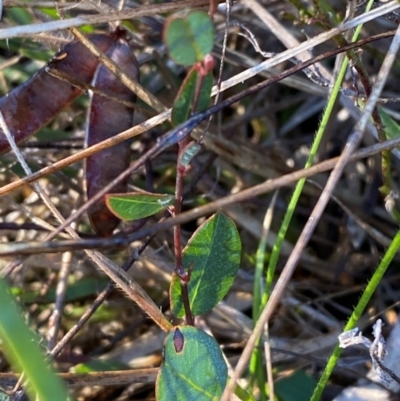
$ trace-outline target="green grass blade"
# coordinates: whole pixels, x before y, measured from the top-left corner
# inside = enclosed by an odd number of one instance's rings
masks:
[[[38,337],[27,327],[23,320],[19,309],[10,293],[8,288],[4,280],[0,279],[0,339],[2,344],[2,348],[8,360],[16,371],[23,371],[28,382],[27,391],[32,400],[38,399],[41,401],[65,401],[69,398],[67,392],[62,382],[46,363],[45,356],[40,350]]]

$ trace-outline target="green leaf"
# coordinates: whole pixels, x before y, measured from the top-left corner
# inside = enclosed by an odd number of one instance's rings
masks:
[[[173,203],[174,199],[173,195],[144,193],[129,193],[127,194],[109,194],[105,197],[107,206],[118,218],[125,220],[135,220],[153,215],[162,210]]]
[[[202,147],[201,145],[195,142],[190,142],[184,149],[179,159],[179,165],[184,166],[189,166],[192,161],[194,157],[198,154]]]
[[[58,13],[58,12],[57,8],[40,8],[39,10],[46,15],[54,19],[58,20],[60,17]]]
[[[186,121],[192,109],[194,99],[196,92],[196,86],[199,76],[198,71],[193,67],[188,73],[178,92],[173,105],[172,112],[172,124],[176,126]],[[204,78],[201,84],[201,88],[199,92],[199,97],[197,103],[196,111],[202,111],[206,109],[210,106],[211,96],[211,92],[213,84],[213,75],[210,71]]]
[[[252,395],[237,384],[235,388],[234,393],[241,401],[256,401],[256,400]]]
[[[167,335],[164,346],[164,359],[157,378],[156,389],[156,399],[159,401],[211,401],[219,401],[227,381],[227,368],[218,344],[214,338],[192,326],[185,326],[183,327],[174,327]]]
[[[198,73],[193,67],[187,75],[184,81],[181,86],[179,91],[176,97],[173,105],[171,119],[172,117],[172,124],[176,126],[186,121],[189,116],[192,106],[192,104],[196,89],[196,85]]]
[[[212,72],[209,72],[204,78],[202,84],[199,96],[198,104],[196,110],[197,111],[203,111],[209,107],[210,106],[211,98],[211,92],[213,84],[213,76]]]
[[[399,137],[400,135],[400,125],[388,114],[380,107],[378,107],[378,109],[382,122],[384,126],[385,132],[388,139],[394,139]]]
[[[194,315],[204,314],[211,310],[227,293],[232,285],[240,264],[241,248],[240,237],[233,221],[223,214],[217,213],[204,222],[196,231],[183,251],[182,256],[183,265],[186,270],[191,266],[190,279],[188,285],[189,299],[191,310]],[[179,317],[183,317],[185,312],[182,302],[181,289],[179,277],[174,275],[170,291],[171,306],[174,314]]]
[[[40,350],[38,337],[25,325],[20,312],[4,281],[0,278],[0,339],[2,343],[2,348],[9,362],[13,365],[14,369],[25,373],[25,378],[28,382],[26,388],[31,400],[39,399],[42,401],[67,400],[68,396],[67,392],[62,382],[49,367],[46,361],[46,357]]]
[[[17,25],[26,25],[32,23],[32,16],[29,11],[25,8],[16,7],[12,7],[8,9],[7,10],[7,18],[11,20]]]
[[[168,49],[171,58],[178,64],[189,66],[194,64],[203,60],[205,55],[211,52],[214,44],[214,39],[215,35],[213,23],[211,19],[205,11],[192,11],[184,18],[172,18],[166,25],[164,32],[164,41]]]
[[[43,49],[39,49],[21,48],[19,52],[20,52],[20,54],[33,60],[40,61],[48,62],[54,54],[53,52],[47,51],[43,51]]]
[[[291,375],[283,378],[279,380],[275,383],[275,391],[281,401],[309,401],[317,384],[316,380],[310,376],[306,374],[303,370],[298,370]]]

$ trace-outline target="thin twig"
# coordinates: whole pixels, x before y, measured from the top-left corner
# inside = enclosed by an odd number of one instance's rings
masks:
[[[72,258],[72,252],[66,252],[62,254],[61,264],[61,268],[59,273],[59,277],[56,289],[56,293],[54,309],[50,317],[48,322],[47,341],[47,346],[48,350],[53,349],[57,342],[62,317],[64,308],[66,292],[67,292],[69,275],[70,275]]]

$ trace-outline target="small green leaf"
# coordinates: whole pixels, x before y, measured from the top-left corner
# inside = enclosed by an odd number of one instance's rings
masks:
[[[20,50],[20,54],[33,60],[48,62],[51,58],[53,54],[50,52],[43,51],[43,49],[38,49],[33,50],[28,48],[21,48]]]
[[[203,111],[209,107],[210,106],[211,96],[211,92],[213,84],[213,76],[212,72],[210,72],[204,77],[201,88],[197,107],[196,111]]]
[[[242,401],[256,401],[256,400],[249,392],[245,390],[237,384],[234,391],[235,395]]]
[[[192,161],[194,157],[198,154],[201,149],[201,145],[195,142],[190,142],[184,149],[180,157],[179,161],[179,165],[184,166],[188,166]]]
[[[156,399],[159,401],[219,401],[227,381],[227,368],[218,344],[214,338],[192,326],[184,326],[182,327],[174,327],[167,335],[164,346],[164,360],[159,372],[156,385]]]
[[[191,111],[196,91],[197,81],[199,77],[198,71],[193,67],[188,73],[175,99],[172,111],[172,124],[176,126],[186,121]],[[213,84],[213,75],[211,71],[203,79],[199,93],[199,99],[198,99],[196,111],[203,111],[209,107],[211,99],[211,92]]]
[[[166,25],[164,32],[164,41],[168,49],[171,58],[178,64],[189,66],[202,61],[205,55],[211,52],[214,44],[214,35],[215,37],[213,22],[206,12],[202,11],[192,11],[184,18],[172,18]]]
[[[388,139],[394,139],[399,137],[400,135],[400,125],[388,114],[380,107],[378,107],[378,109],[382,122],[383,123],[385,132]]]
[[[67,400],[68,396],[66,389],[61,380],[49,367],[44,354],[40,350],[38,337],[25,325],[20,312],[4,281],[0,278],[0,303],[1,307],[0,320],[0,341],[2,345],[2,350],[15,370],[25,372],[24,380],[27,380],[28,384],[26,388],[31,400],[39,399],[42,401]]]
[[[189,241],[182,254],[183,267],[187,270],[191,266],[190,279],[188,286],[189,298],[191,310],[194,315],[200,315],[208,312],[226,295],[232,285],[240,264],[241,248],[240,237],[233,221],[223,214],[217,213],[211,217],[198,228]],[[183,317],[185,312],[183,306],[179,278],[174,274],[170,290],[171,307],[174,314],[179,317]]]
[[[176,97],[173,105],[171,119],[172,117],[172,124],[176,126],[186,121],[189,116],[192,106],[192,104],[196,89],[196,84],[198,73],[193,67],[187,75],[184,81],[181,86],[179,91]]]
[[[41,12],[49,17],[50,17],[57,20],[60,18],[59,12],[60,11],[56,9],[58,8],[39,8],[40,12]]]
[[[26,25],[32,23],[33,20],[32,15],[26,8],[14,7],[10,7],[12,8],[7,9],[7,18],[13,21],[15,24],[20,25]]]
[[[125,220],[135,220],[153,215],[167,207],[173,203],[174,199],[173,195],[144,193],[129,193],[127,194],[109,194],[105,196],[107,207],[119,218]]]

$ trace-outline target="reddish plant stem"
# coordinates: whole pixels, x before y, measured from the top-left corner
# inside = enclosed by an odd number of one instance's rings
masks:
[[[185,270],[182,263],[181,225],[175,225],[173,231],[175,259],[175,273],[180,279],[182,301],[185,309],[186,323],[189,325],[194,325],[194,317],[191,311],[188,289],[188,283],[190,280],[190,275]],[[178,155],[175,194],[175,198],[174,217],[180,214],[182,209],[183,189],[183,181],[185,173],[184,169],[180,164],[180,159],[190,138],[188,136],[178,143],[179,148]]]
[[[181,232],[180,225],[175,225],[173,231],[175,259],[175,273],[180,279],[182,301],[185,309],[186,323],[189,325],[194,325],[195,319],[191,311],[189,293],[188,288],[188,284],[190,280],[190,267],[187,265],[187,272],[182,263],[182,255]],[[178,155],[175,194],[174,216],[180,215],[182,208],[184,177],[187,172],[187,166],[181,166],[181,158],[186,148],[190,141],[190,137],[187,136],[178,143],[179,148]],[[203,74],[201,69],[199,69],[195,93],[192,105],[192,113],[196,110],[204,80],[204,76],[209,72],[206,70]]]

